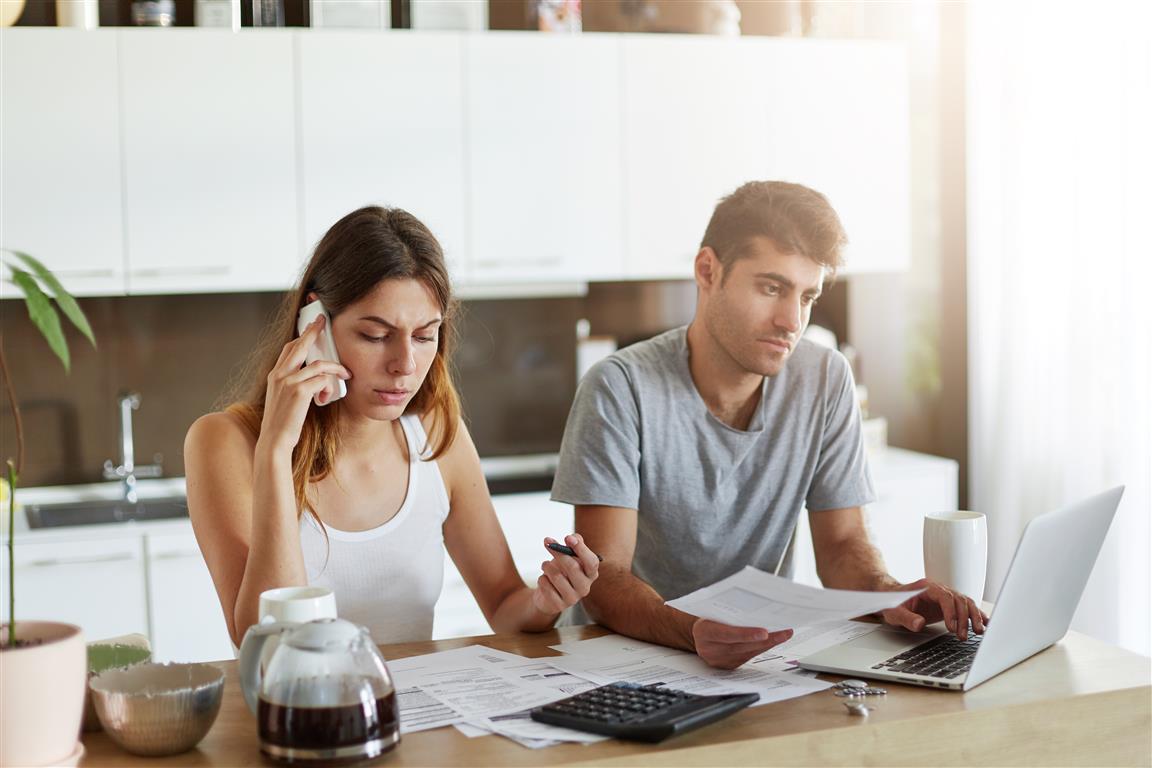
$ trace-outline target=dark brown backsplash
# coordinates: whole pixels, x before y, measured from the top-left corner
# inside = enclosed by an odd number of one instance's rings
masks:
[[[27,448],[26,465],[20,482],[25,485],[50,485],[101,481],[104,460],[120,461],[118,394],[128,389],[141,393],[141,406],[133,415],[136,464],[151,464],[154,454],[162,454],[165,476],[183,475],[182,440],[192,421],[213,408],[231,378],[236,378],[280,300],[277,294],[255,293],[214,295],[87,298],[79,300],[93,328],[99,347],[94,350],[83,337],[69,328],[72,370],[67,376],[25,314],[22,301],[0,301],[4,346],[23,414]],[[15,455],[15,437],[10,410],[4,407],[1,423],[0,447],[5,457]]]
[[[218,406],[227,391],[243,377],[245,366],[264,328],[279,307],[280,293],[237,294],[87,298],[79,300],[93,327],[99,346],[96,350],[70,328],[72,371],[67,376],[27,317],[22,301],[0,300],[0,319],[4,348],[24,417],[27,451],[22,486],[100,482],[104,460],[120,461],[117,395],[124,390],[140,392],[142,405],[134,414],[136,464],[151,464],[154,454],[162,454],[165,476],[183,475],[182,441],[194,419]],[[592,333],[618,337],[623,345],[689,321],[694,310],[695,288],[688,282],[594,283],[585,297],[481,300],[463,302],[455,367],[468,423],[481,455],[494,456],[557,451],[576,384],[575,355],[577,319],[588,318]],[[9,407],[0,407],[0,457],[15,456],[15,435]]]

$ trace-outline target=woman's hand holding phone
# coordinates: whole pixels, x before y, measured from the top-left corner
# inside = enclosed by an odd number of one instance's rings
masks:
[[[340,363],[331,329],[331,318],[324,306],[318,299],[314,299],[299,310],[297,321],[297,333],[302,336],[307,328],[319,317],[324,317],[324,323],[315,342],[308,350],[305,364],[307,365],[319,360]],[[328,386],[314,396],[314,403],[319,406],[324,406],[346,395],[347,390],[343,380],[337,377],[330,377]]]
[[[342,385],[344,380],[351,378],[350,372],[339,363],[326,360],[307,362],[309,353],[326,328],[328,320],[325,315],[317,317],[306,326],[300,336],[285,345],[276,363],[268,375],[264,411],[261,429],[260,441],[269,440],[272,447],[286,450],[290,453],[297,443],[311,401],[325,391],[331,392],[331,377],[336,377]]]

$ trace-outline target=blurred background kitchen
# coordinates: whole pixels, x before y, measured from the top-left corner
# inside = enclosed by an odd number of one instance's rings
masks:
[[[404,207],[441,237],[463,303],[456,367],[468,419],[517,560],[538,567],[539,537],[571,526],[571,511],[546,501],[551,469],[580,372],[603,354],[690,321],[695,299],[690,263],[714,203],[745,180],[782,177],[828,193],[851,237],[847,269],[818,304],[813,323],[854,362],[881,497],[869,521],[896,576],[918,578],[922,513],[961,506],[988,514],[991,540],[987,599],[994,599],[1023,525],[1036,515],[1114,483],[1128,490],[1074,628],[1149,654],[1149,519],[1152,515],[1152,318],[1142,297],[1152,253],[1136,222],[1152,208],[1149,193],[1152,77],[1146,8],[1133,2],[1093,4],[669,0],[0,0],[2,77],[0,243],[44,260],[80,298],[100,345],[94,350],[74,334],[72,373],[65,377],[17,301],[0,301],[4,349],[24,416],[29,448],[20,492],[26,506],[116,497],[108,471],[124,464],[123,393],[139,393],[129,432],[136,465],[160,466],[165,497],[178,496],[184,432],[197,416],[221,404],[319,235],[342,214],[368,202]],[[80,622],[90,636],[145,631],[162,657],[208,657],[227,645],[177,642],[212,618],[214,596],[185,519],[35,529],[16,548],[24,614]],[[437,636],[485,631],[458,578],[448,573]],[[15,454],[11,413],[0,412],[0,453]],[[131,610],[108,608],[112,592]]]

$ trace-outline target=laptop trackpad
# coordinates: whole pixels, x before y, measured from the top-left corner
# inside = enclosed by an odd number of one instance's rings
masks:
[[[883,627],[878,630],[857,638],[851,641],[851,646],[858,649],[865,649],[894,654],[904,649],[917,645],[942,633],[940,628],[919,633],[913,633],[896,627]]]

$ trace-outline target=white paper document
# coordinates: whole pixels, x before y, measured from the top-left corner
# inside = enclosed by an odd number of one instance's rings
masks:
[[[610,658],[621,656],[631,656],[637,658],[643,658],[676,654],[683,652],[677,649],[616,634],[608,634],[600,637],[558,644],[549,647],[566,654]]]
[[[760,704],[783,700],[827,689],[831,684],[798,673],[759,669],[746,665],[734,670],[721,670],[710,667],[694,654],[679,651],[669,655],[644,657],[624,654],[612,658],[595,655],[571,655],[550,660],[556,666],[601,685],[619,681],[645,685],[659,685],[701,695],[714,695],[751,692],[760,694]]]
[[[895,607],[919,594],[922,590],[903,592],[870,592],[824,589],[804,585],[746,566],[743,570],[712,585],[665,603],[686,613],[736,626],[759,627],[774,631],[851,618]]]
[[[753,659],[752,663],[769,655],[776,655],[793,663],[800,658],[873,632],[880,628],[881,624],[852,621],[831,621],[796,628],[792,638]]]
[[[609,737],[582,731],[560,727],[532,720],[527,709],[517,713],[470,721],[467,725],[504,736],[530,748],[538,748],[555,745],[563,742],[594,743],[608,739]]]
[[[474,646],[388,662],[397,689],[402,733],[410,732],[514,713],[564,698],[594,685],[535,660],[481,646]]]
[[[802,657],[875,631],[881,625],[852,621],[833,621],[797,628],[792,638],[785,642],[768,650],[746,663],[760,669],[775,671],[793,671],[796,667],[796,661]],[[681,650],[615,634],[610,634],[595,638],[558,644],[550,647],[569,655],[608,659],[627,657],[636,658],[650,658],[684,654]]]
[[[529,748],[541,748],[564,742],[593,743],[608,738],[602,736],[532,721],[527,708],[516,712],[480,718],[472,718],[456,727],[467,735],[475,735],[479,732],[496,733]],[[477,654],[488,667],[497,669],[502,677],[514,679],[522,684],[552,691],[554,701],[597,687],[594,683],[558,668],[547,658],[530,659],[491,649],[484,649]]]

